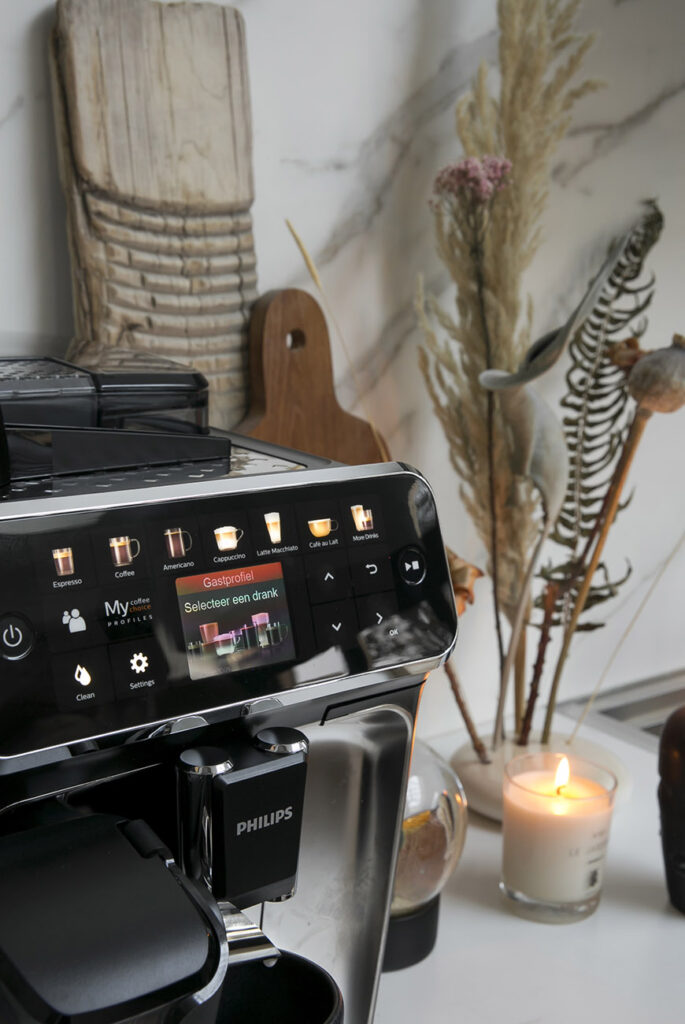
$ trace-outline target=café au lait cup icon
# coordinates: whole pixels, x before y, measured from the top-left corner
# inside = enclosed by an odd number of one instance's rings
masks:
[[[109,538],[110,551],[113,564],[116,567],[130,565],[133,561],[140,553],[141,548],[140,543],[136,538],[132,538],[127,536]]]
[[[234,526],[222,526],[215,529],[214,533],[217,546],[220,551],[228,551],[235,550],[244,533],[243,530]]]
[[[56,574],[61,577],[74,574],[75,569],[73,553],[71,547],[52,549],[52,553]]]
[[[165,545],[169,557],[173,559],[184,557],[192,548],[192,538],[188,531],[177,527],[164,530]]]
[[[373,514],[371,509],[364,509],[363,505],[354,505],[349,507],[353,517],[356,532],[364,532],[373,530]]]
[[[320,539],[328,536],[331,532],[335,532],[338,528],[338,522],[329,518],[308,520],[309,529],[313,536]]]
[[[280,514],[276,511],[271,513],[264,513],[264,519],[272,545],[281,544],[282,536]]]

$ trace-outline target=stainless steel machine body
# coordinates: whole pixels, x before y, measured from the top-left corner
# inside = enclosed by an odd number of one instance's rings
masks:
[[[345,468],[250,442],[237,442],[228,475],[219,465],[64,479],[8,491],[0,502],[0,560],[3,570],[0,622],[0,841],[46,822],[58,805],[61,813],[122,815],[148,823],[183,868],[194,858],[183,854],[185,806],[174,790],[185,751],[253,740],[269,730],[297,729],[309,740],[296,883],[256,909],[234,900],[278,949],[295,950],[328,970],[342,990],[348,1024],[367,1024],[372,1020],[387,921],[415,717],[425,676],[447,658],[456,637],[456,615],[431,489],[418,472],[397,463]],[[226,834],[228,847],[258,833],[272,861],[279,859],[279,828],[294,812],[282,805],[258,806]],[[224,868],[230,896],[231,859]],[[226,987],[231,983],[230,935]],[[223,893],[215,898],[228,920]],[[215,826],[204,818],[205,834]]]

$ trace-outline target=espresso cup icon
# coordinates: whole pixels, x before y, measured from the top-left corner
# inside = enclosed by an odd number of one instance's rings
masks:
[[[223,526],[215,529],[214,533],[217,546],[220,551],[228,551],[235,550],[244,533],[243,530],[234,526]]]
[[[328,536],[331,532],[335,532],[338,528],[337,521],[327,518],[308,520],[309,530],[313,536],[320,539]]]
[[[192,538],[188,531],[178,528],[171,528],[164,531],[165,545],[169,557],[173,559],[184,557],[192,548]]]
[[[129,565],[140,555],[141,546],[138,539],[127,536],[113,537],[109,539],[110,553],[114,567]]]
[[[72,549],[71,547],[52,549],[52,553],[55,570],[58,576],[62,577],[74,574],[75,567]]]

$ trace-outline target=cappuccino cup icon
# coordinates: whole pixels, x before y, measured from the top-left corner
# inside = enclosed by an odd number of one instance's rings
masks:
[[[335,532],[338,528],[338,522],[329,518],[308,520],[309,530],[313,536],[320,539],[328,536],[331,532]]]
[[[141,548],[139,540],[128,536],[114,537],[109,539],[110,553],[114,567],[129,565],[139,556]]]
[[[244,533],[243,530],[234,526],[223,526],[215,528],[214,533],[217,546],[220,551],[228,551],[235,550]]]
[[[74,574],[75,568],[73,554],[71,547],[52,549],[52,553],[55,570],[58,576],[62,577]]]
[[[164,531],[165,546],[169,557],[173,559],[184,557],[192,548],[192,537],[188,532],[180,528],[171,528]]]

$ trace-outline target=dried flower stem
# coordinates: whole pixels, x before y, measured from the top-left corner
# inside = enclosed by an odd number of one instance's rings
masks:
[[[521,730],[525,711],[525,682],[527,637],[526,630],[522,629],[517,648],[514,669],[515,732]],[[531,601],[529,600],[526,615],[526,624],[529,620],[531,612]]]
[[[453,694],[457,703],[463,719],[473,747],[481,763],[486,764],[490,764],[490,759],[488,755],[486,747],[479,735],[467,707],[457,675],[450,660],[445,665],[445,670],[448,676]]]
[[[578,620],[583,611],[595,571],[599,562],[610,528],[614,520],[625,481],[638,445],[648,421],[652,414],[650,410],[638,406],[612,479],[605,503],[604,516],[592,557],[586,571],[568,622],[566,626],[561,650],[558,657],[543,730],[542,739],[543,743],[548,742],[551,730],[552,720],[556,705],[557,693],[564,665]]]
[[[522,746],[527,745],[531,728],[535,706],[538,698],[540,681],[544,664],[546,652],[550,637],[551,627],[559,591],[559,585],[550,581],[545,588],[544,601],[544,615],[528,700],[520,729],[518,744]]]
[[[487,391],[486,430],[487,434],[488,484],[490,515],[490,548],[494,614],[499,656],[500,680],[505,657],[500,614],[499,585],[498,518],[495,484],[494,426],[495,398],[493,392]],[[492,344],[485,306],[485,287],[482,246],[476,235],[476,240],[472,249],[478,300],[478,306],[485,352],[486,365],[488,369],[493,367]]]

